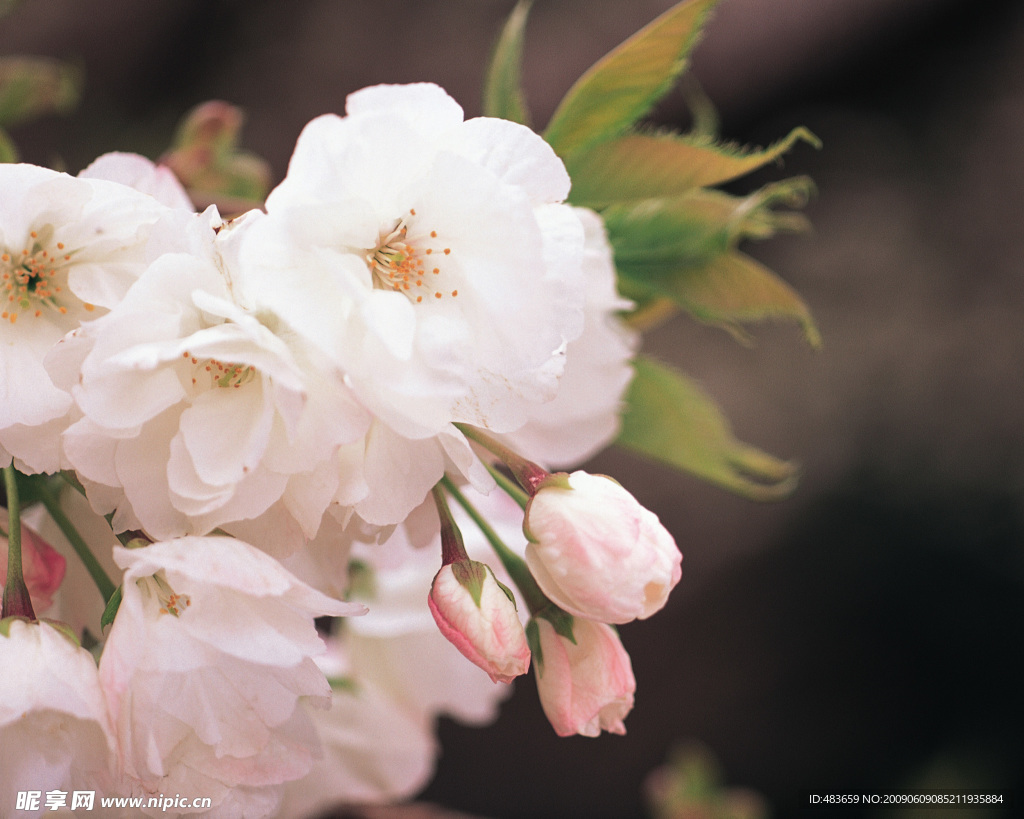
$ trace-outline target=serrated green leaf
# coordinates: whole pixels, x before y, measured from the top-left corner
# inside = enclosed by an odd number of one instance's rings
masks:
[[[738,178],[778,159],[801,140],[820,148],[820,140],[802,126],[767,148],[748,150],[716,143],[708,137],[665,133],[633,133],[562,156],[574,183],[568,199],[575,204],[599,209],[611,203],[682,194],[694,188],[712,186]]]
[[[521,83],[521,72],[523,45],[526,23],[533,0],[519,0],[509,17],[496,43],[486,72],[483,99],[483,112],[485,116],[501,118],[527,125],[531,123]]]
[[[81,71],[76,67],[50,58],[40,57],[12,56],[0,59],[0,125],[10,127],[46,114],[67,112],[77,104],[81,82]]]
[[[822,342],[808,307],[794,289],[768,269],[753,259],[737,251],[721,256],[705,267],[665,283],[665,295],[669,295],[698,320],[725,328],[742,341],[748,340],[749,336],[740,325],[749,322],[779,318],[796,320],[799,324],[809,345],[817,349]]]
[[[101,617],[101,628],[104,629],[115,621],[114,620],[122,599],[123,593],[123,586],[119,585],[109,599]]]
[[[543,136],[563,158],[577,150],[622,133],[648,112],[686,68],[688,55],[696,43],[708,12],[719,0],[685,0],[664,13],[595,63],[570,89],[553,115]]]
[[[635,376],[628,391],[622,429],[617,440],[618,444],[751,499],[763,501],[780,499],[788,495],[796,485],[797,467],[739,441],[734,437],[727,421],[713,400],[693,382],[665,365],[640,355],[634,362]]]
[[[706,265],[722,254],[734,249],[742,239],[767,239],[777,232],[805,230],[809,224],[801,214],[772,209],[780,204],[793,208],[803,207],[814,187],[807,177],[798,177],[766,186],[746,197],[736,197],[716,190],[696,189],[675,197],[658,198],[609,206],[602,213],[620,274],[640,282],[676,275],[685,270]]]

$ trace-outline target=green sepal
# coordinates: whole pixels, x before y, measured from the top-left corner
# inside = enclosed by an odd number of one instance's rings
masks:
[[[0,59],[0,126],[9,127],[52,113],[66,113],[78,103],[82,77],[81,71],[76,67],[47,57],[12,56]]]
[[[599,60],[575,83],[559,104],[543,136],[563,158],[572,152],[622,133],[648,112],[686,69],[688,56],[695,45],[710,10],[719,0],[685,0],[664,13]]]
[[[514,608],[518,611],[518,607],[513,592],[494,575],[493,579],[500,589],[512,603]]]
[[[630,133],[562,156],[574,184],[568,198],[573,204],[597,208],[616,202],[677,195],[699,187],[709,187],[736,179],[779,159],[801,140],[819,148],[820,140],[806,128],[799,127],[767,148],[749,149],[715,142],[710,136],[697,134],[679,135],[669,132]]]
[[[525,627],[525,632],[535,670],[538,675],[542,675],[544,660],[537,621],[540,618],[546,619],[554,627],[555,633],[576,645],[576,641],[573,632],[573,617],[553,604],[551,604],[535,614],[528,622]]]
[[[572,490],[569,479],[569,474],[565,472],[559,472],[555,473],[551,473],[540,482],[537,486],[537,491],[546,488],[552,487],[567,490]]]
[[[625,398],[627,406],[617,444],[751,499],[762,501],[777,500],[786,496],[795,488],[798,472],[797,466],[736,440],[727,421],[713,400],[693,382],[665,365],[639,355],[632,364],[636,373]]]
[[[31,623],[36,622],[29,618],[21,615],[12,615],[0,619],[0,635],[8,639],[10,635],[10,627],[12,622],[17,621],[21,621],[27,623]]]
[[[521,72],[524,35],[527,19],[533,0],[519,0],[510,15],[496,43],[486,72],[482,107],[484,116],[501,118],[526,125],[530,125],[530,117],[526,104],[521,82]]]
[[[556,633],[576,646],[576,641],[573,630],[574,622],[574,617],[553,603],[550,604],[536,613],[535,617],[547,620],[553,627]]]
[[[454,577],[470,594],[475,604],[480,608],[481,604],[483,585],[490,570],[484,563],[471,560],[462,560],[451,563]]]
[[[40,622],[48,625],[57,631],[71,643],[76,647],[82,647],[81,642],[72,627],[66,623],[59,621],[41,617]]]
[[[107,603],[100,620],[101,630],[112,624],[114,620],[122,599],[123,593],[123,586],[119,585],[111,596]]]
[[[527,623],[524,629],[535,670],[539,673],[543,673],[543,655],[539,635],[539,628],[534,618],[531,618]]]

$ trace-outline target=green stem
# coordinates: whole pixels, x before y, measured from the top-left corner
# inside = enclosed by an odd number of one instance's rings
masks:
[[[543,481],[550,477],[550,473],[535,463],[523,457],[478,428],[462,423],[456,423],[455,426],[469,439],[477,443],[493,454],[507,466],[521,486],[532,496],[537,492]]]
[[[495,480],[502,490],[512,497],[521,508],[525,510],[529,500],[529,496],[519,486],[491,464],[485,463],[485,467]]]
[[[50,516],[58,526],[81,560],[98,588],[105,602],[109,602],[116,588],[114,584],[92,552],[84,539],[62,509],[58,500],[49,487],[44,485],[40,493],[41,499]]]
[[[457,562],[469,560],[460,531],[452,515],[443,491],[439,482],[432,489],[432,495],[439,515],[442,552],[442,566],[446,566]]]
[[[6,581],[0,606],[0,619],[10,616],[24,616],[36,620],[30,597],[24,581],[22,564],[20,507],[16,470],[13,464],[3,468],[8,510],[8,560]]]
[[[530,613],[534,615],[552,603],[543,593],[534,579],[526,563],[505,544],[485,519],[448,477],[444,476],[440,482],[445,489],[468,514],[490,543],[511,578],[522,594]]]

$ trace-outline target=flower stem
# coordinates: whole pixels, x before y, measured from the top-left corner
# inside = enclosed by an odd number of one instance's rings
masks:
[[[485,463],[485,467],[495,480],[502,490],[506,492],[521,508],[525,510],[529,499],[529,495],[503,473],[492,465]]]
[[[440,483],[473,520],[495,551],[509,575],[522,594],[532,616],[550,605],[551,601],[546,597],[537,584],[524,560],[512,551],[501,539],[486,520],[446,475]]]
[[[464,544],[461,533],[452,515],[440,482],[431,489],[440,520],[441,543],[442,549],[442,565],[444,566],[469,559]]]
[[[22,566],[20,504],[17,480],[17,473],[13,464],[3,468],[8,511],[8,561],[6,582],[0,607],[0,619],[12,616],[24,616],[32,620],[36,619],[30,596],[24,581]]]
[[[41,500],[51,517],[58,526],[79,557],[97,586],[105,602],[109,601],[117,588],[91,551],[84,539],[62,509],[58,500],[49,487],[44,485],[40,491]]]
[[[551,475],[537,464],[523,457],[492,437],[475,427],[462,423],[454,424],[466,437],[482,446],[494,455],[506,465],[519,483],[531,496],[536,493],[541,483]]]

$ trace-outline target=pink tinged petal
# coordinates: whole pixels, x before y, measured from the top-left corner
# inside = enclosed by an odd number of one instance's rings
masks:
[[[364,476],[370,491],[367,497],[356,505],[356,513],[368,523],[376,525],[385,525],[399,523],[418,505],[443,474],[444,459],[439,445],[435,439],[412,440],[402,437],[376,422],[367,433],[364,469]]]
[[[502,590],[490,569],[483,564],[469,561],[443,566],[434,579],[428,599],[429,608],[442,634],[469,660],[487,672],[493,681],[508,683],[529,669],[530,652],[514,601]],[[463,583],[468,573],[474,575],[469,581],[479,592],[479,604],[474,597],[474,592]]]
[[[135,550],[115,549],[115,562],[130,573],[132,578],[144,577],[163,569],[170,573],[178,574],[188,582],[192,580],[229,589],[255,597],[275,597],[291,606],[305,609],[318,615],[347,616],[366,613],[366,606],[334,600],[300,582],[274,559],[246,543],[233,538],[213,537],[186,537]]]
[[[428,781],[433,772],[437,746],[430,720],[419,718],[372,686],[360,680],[356,691],[341,689],[334,691],[330,712],[315,715],[323,753],[306,778],[287,787],[280,816],[302,817],[318,815],[342,803],[355,804],[388,802],[414,796]]]
[[[194,206],[185,190],[172,171],[165,166],[157,165],[147,158],[137,154],[118,152],[110,152],[100,156],[78,174],[79,178],[102,179],[119,183],[151,196],[159,202],[169,207],[194,210]]]
[[[578,471],[569,476],[570,489],[553,485],[542,487],[528,504],[524,527],[530,541],[526,550],[526,561],[543,592],[562,608],[576,616],[616,624],[647,618],[664,606],[669,594],[681,577],[681,556],[672,537],[651,512],[640,505],[633,496],[610,478]]]
[[[170,491],[166,466],[170,458],[170,445],[178,429],[179,414],[176,408],[170,408],[154,418],[134,437],[118,441],[114,458],[118,486],[122,487],[132,517],[137,518],[150,536],[157,539],[175,537],[192,532],[187,519],[170,504]]]
[[[16,790],[31,788],[42,790],[88,788],[110,776],[113,765],[114,737],[97,676],[96,664],[91,655],[48,624],[12,621],[0,636],[0,760],[0,799],[6,805],[15,806]],[[40,745],[40,737],[45,737],[45,746]]]
[[[534,661],[539,695],[544,712],[559,736],[579,735],[597,737],[602,730],[620,734],[626,733],[623,720],[632,708],[636,686],[629,657],[614,630],[609,625],[576,618],[573,624],[574,644],[557,633],[548,620],[535,619],[541,655]]]

